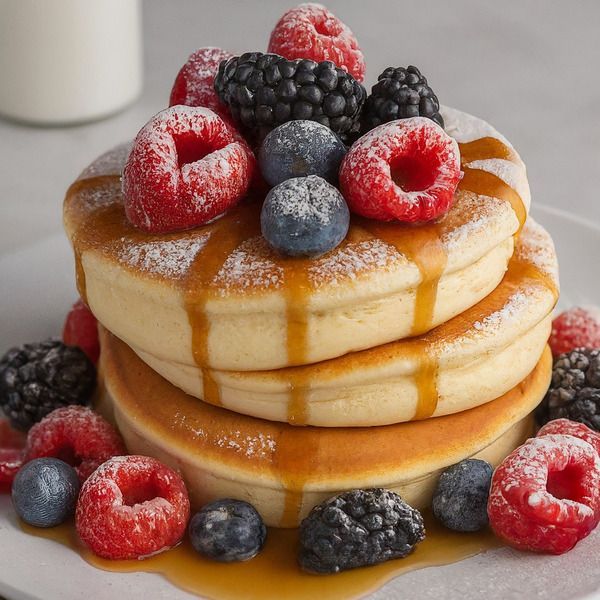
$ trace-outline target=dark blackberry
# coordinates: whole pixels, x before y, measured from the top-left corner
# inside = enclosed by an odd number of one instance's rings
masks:
[[[600,349],[590,350],[581,348],[561,355],[555,359],[551,385],[544,399],[536,411],[537,420],[542,424],[555,419],[564,418],[583,423],[596,431],[600,431]]]
[[[378,77],[378,81],[372,88],[371,94],[367,98],[365,108],[363,112],[363,131],[367,131],[383,123],[393,120],[421,116],[429,118],[444,128],[444,121],[439,111],[440,105],[437,97],[417,67],[413,66],[405,67],[389,67]]]
[[[299,562],[304,570],[320,573],[333,573],[348,569],[380,563],[391,559],[404,557],[410,553],[416,544],[425,538],[424,523],[420,512],[409,506],[394,492],[383,489],[359,489],[340,494],[313,508],[307,518],[300,525],[300,546]]]
[[[48,340],[38,343],[27,344],[10,350],[0,359],[0,407],[9,419],[13,427],[23,430],[27,430],[56,408],[74,404],[88,404],[95,387],[97,370],[80,348],[65,345],[60,340]]]
[[[252,52],[221,62],[214,84],[218,96],[228,107],[233,117],[249,131],[257,134],[260,139],[276,126],[292,120],[312,120],[328,127],[342,136],[357,130],[361,110],[366,97],[366,90],[351,75],[330,61],[317,62],[307,59],[288,60],[278,55]]]

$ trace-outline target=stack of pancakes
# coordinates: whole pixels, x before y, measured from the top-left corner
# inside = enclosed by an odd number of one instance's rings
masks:
[[[485,122],[460,112],[445,108],[446,131],[459,142],[464,175],[449,213],[433,224],[412,226],[353,218],[347,238],[338,248],[315,260],[279,257],[260,235],[260,198],[250,198],[213,223],[188,231],[153,236],[135,229],[125,218],[119,178],[128,149],[122,146],[97,159],[72,185],[65,200],[65,226],[75,252],[79,291],[101,324],[101,408],[113,416],[131,452],[155,456],[183,472],[195,505],[225,496],[251,501],[269,525],[295,527],[315,504],[345,489],[378,486],[397,491],[418,509],[428,505],[439,470],[470,456],[482,457],[495,464],[532,433],[532,411],[547,390],[552,362],[546,346],[558,290],[556,257],[550,236],[528,216],[530,197],[524,164],[507,140]]]

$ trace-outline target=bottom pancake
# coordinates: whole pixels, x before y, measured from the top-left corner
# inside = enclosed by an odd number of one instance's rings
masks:
[[[551,355],[547,349],[531,374],[502,397],[475,408],[451,415],[419,421],[375,427],[339,428],[295,427],[284,423],[261,420],[206,404],[176,388],[151,369],[125,344],[104,329],[101,334],[100,409],[113,415],[130,452],[154,456],[180,471],[186,480],[193,505],[197,507],[216,498],[232,497],[252,502],[269,526],[295,527],[314,505],[341,491],[361,487],[385,487],[399,493],[408,503],[420,509],[428,506],[440,470],[465,458],[477,456],[496,464],[532,433],[533,423],[531,412],[544,396],[551,377]]]

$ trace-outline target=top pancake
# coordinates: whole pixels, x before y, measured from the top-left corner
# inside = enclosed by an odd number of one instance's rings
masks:
[[[449,108],[442,111],[449,132],[460,144],[464,175],[452,209],[439,222],[416,227],[353,218],[347,238],[339,247],[317,260],[290,259],[276,255],[261,236],[259,224],[260,200],[251,198],[215,222],[193,230],[156,236],[137,230],[125,220],[119,176],[128,150],[122,147],[102,157],[82,173],[66,195],[64,213],[65,227],[75,250],[79,290],[101,323],[129,344],[160,359],[223,370],[258,370],[312,363],[428,331],[475,304],[495,288],[503,276],[513,249],[512,236],[520,229],[528,211],[530,198],[524,165],[510,144],[486,122]]]

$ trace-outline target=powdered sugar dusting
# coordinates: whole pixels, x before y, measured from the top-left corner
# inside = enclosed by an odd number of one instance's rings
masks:
[[[219,287],[224,294],[233,289],[276,289],[280,287],[283,281],[284,272],[283,267],[275,262],[275,255],[262,236],[256,236],[243,243],[230,254],[219,271],[213,283]]]
[[[112,175],[116,176],[120,176],[131,150],[132,142],[126,142],[117,146],[103,154],[87,167],[83,170],[78,179],[87,179],[95,177]]]
[[[518,291],[510,297],[506,303],[501,309],[494,312],[484,318],[483,320],[473,323],[473,328],[478,331],[490,331],[497,330],[502,327],[506,327],[509,322],[519,320],[526,311],[530,303],[525,293]]]
[[[515,258],[528,262],[532,264],[542,273],[548,276],[558,285],[558,264],[554,244],[551,237],[546,230],[529,216],[521,234],[522,238],[527,240],[527,243],[518,244],[515,250]]]
[[[198,236],[191,235],[190,237],[170,240],[159,240],[140,243],[131,242],[123,248],[118,256],[119,260],[128,267],[138,269],[144,272],[172,278],[180,278],[186,274],[197,256],[205,246],[210,236],[209,232]]]

